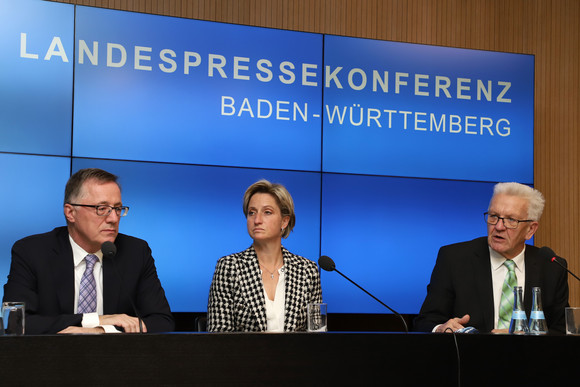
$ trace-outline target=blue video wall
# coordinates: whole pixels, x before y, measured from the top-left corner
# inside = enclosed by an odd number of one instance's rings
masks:
[[[125,204],[132,209],[121,222],[120,231],[149,241],[171,307],[174,312],[204,312],[215,263],[222,256],[243,250],[251,245],[242,210],[242,194],[251,183],[263,178],[286,185],[295,200],[297,222],[293,233],[283,243],[290,251],[316,261],[321,254],[332,257],[340,270],[401,313],[417,313],[423,300],[439,246],[485,235],[483,217],[495,182],[511,180],[533,185],[533,90],[534,60],[533,56],[391,42],[242,26],[118,11],[35,0],[0,0],[0,200],[8,204],[0,237],[0,277],[4,283],[10,264],[10,246],[18,239],[66,224],[61,210],[65,182],[79,168],[98,167],[119,175]],[[323,297],[332,313],[386,313],[383,307],[335,273],[322,272]],[[512,160],[497,165],[497,157]]]

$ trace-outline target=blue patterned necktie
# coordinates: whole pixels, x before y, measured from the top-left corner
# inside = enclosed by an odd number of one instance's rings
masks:
[[[86,269],[81,279],[79,293],[78,310],[76,311],[80,314],[85,313],[92,313],[97,311],[97,295],[95,278],[93,272],[94,266],[98,259],[99,258],[95,255],[90,254],[85,257],[86,265]]]
[[[500,299],[499,312],[498,329],[508,329],[510,324],[513,309],[514,297],[513,289],[517,284],[517,279],[515,271],[515,263],[511,260],[506,260],[504,263],[508,270],[502,288],[502,294]]]

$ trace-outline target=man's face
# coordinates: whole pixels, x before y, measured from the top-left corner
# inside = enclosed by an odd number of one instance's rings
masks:
[[[72,206],[66,203],[64,207],[65,216],[68,221],[68,227],[70,235],[77,244],[89,253],[97,252],[100,248],[102,243],[106,241],[114,242],[118,234],[118,229],[120,218],[113,209],[110,214],[103,216],[97,216],[95,208],[90,207]],[[102,183],[96,180],[92,179],[84,182],[79,197],[75,199],[74,204],[122,206],[121,192],[119,186],[114,182],[110,182]]]
[[[511,259],[518,255],[524,249],[525,241],[530,239],[534,234],[538,226],[538,222],[520,222],[516,229],[507,229],[501,219],[496,225],[487,225],[488,237],[488,243],[490,247],[506,258]],[[503,218],[511,218],[519,220],[526,220],[528,211],[528,200],[517,196],[502,194],[498,194],[492,198],[488,211],[490,215],[496,215]]]

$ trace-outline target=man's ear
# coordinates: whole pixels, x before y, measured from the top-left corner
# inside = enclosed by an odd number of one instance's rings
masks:
[[[64,207],[64,215],[68,223],[74,223],[75,221],[75,207],[69,204],[65,204]]]
[[[530,223],[530,227],[526,235],[526,240],[530,240],[537,230],[539,226],[539,223],[536,221]]]

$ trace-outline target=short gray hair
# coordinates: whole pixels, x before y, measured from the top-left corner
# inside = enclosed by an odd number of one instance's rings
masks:
[[[110,182],[114,182],[120,187],[117,176],[101,169],[95,168],[86,168],[78,171],[71,176],[68,181],[65,188],[64,204],[69,204],[77,200],[83,193],[83,188],[85,181],[94,180],[102,184]]]
[[[541,192],[529,186],[514,182],[507,182],[503,183],[497,183],[494,187],[493,196],[500,194],[502,194],[520,197],[528,200],[528,213],[527,215],[528,219],[535,221],[539,221],[544,208],[545,200]]]

